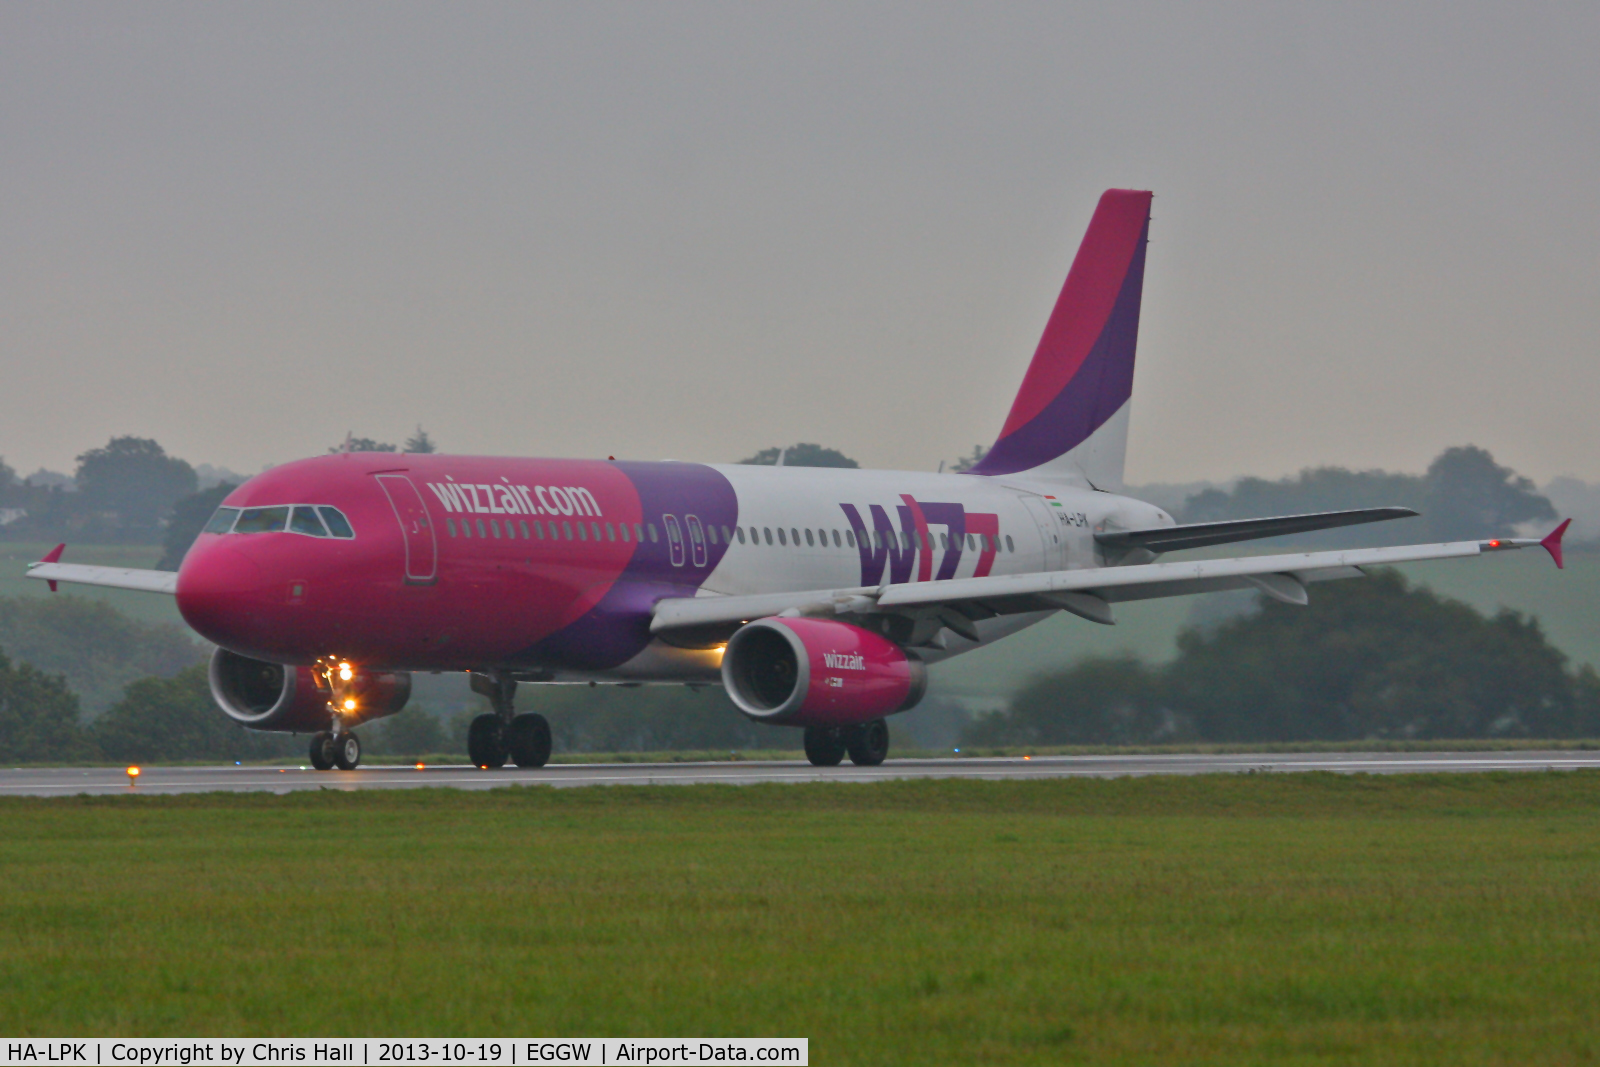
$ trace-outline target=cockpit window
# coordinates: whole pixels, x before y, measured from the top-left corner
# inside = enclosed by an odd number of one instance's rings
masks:
[[[243,534],[269,532],[280,532],[285,529],[289,516],[290,508],[286,506],[250,508],[242,510],[234,528],[234,532]]]
[[[318,537],[327,537],[328,533],[324,527],[322,520],[318,517],[315,508],[308,506],[296,506],[293,512],[289,527],[292,532]]]
[[[219,534],[225,534],[231,529],[239,512],[238,508],[221,507],[214,514],[204,529],[204,533]]]
[[[355,533],[344,515],[336,508],[329,506],[323,506],[318,509],[328,528],[334,537],[347,539],[355,537]]]

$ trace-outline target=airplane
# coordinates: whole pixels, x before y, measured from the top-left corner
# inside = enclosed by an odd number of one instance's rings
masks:
[[[1122,491],[1152,193],[1115,189],[1103,193],[996,442],[971,470],[941,473],[694,463],[345,452],[291,462],[245,481],[217,509],[175,573],[62,563],[63,545],[29,568],[29,578],[172,594],[185,622],[216,646],[208,670],[213,696],[227,716],[251,729],[309,734],[312,766],[353,770],[361,759],[357,726],[403,710],[415,672],[464,672],[493,709],[470,722],[468,755],[479,768],[542,767],[551,756],[551,729],[542,715],[514,710],[519,683],[720,684],[749,719],[803,730],[803,749],[812,765],[879,765],[888,755],[887,716],[912,709],[926,691],[928,666],[1007,637],[1060,611],[1107,625],[1121,602],[1240,589],[1303,605],[1313,583],[1361,576],[1365,567],[1543,546],[1561,567],[1564,522],[1544,538],[1498,538],[1440,544],[1167,561],[1164,554],[1413,515],[1401,506],[1187,525]]]

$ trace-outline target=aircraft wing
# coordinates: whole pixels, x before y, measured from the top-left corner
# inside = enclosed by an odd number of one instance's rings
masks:
[[[65,545],[59,545],[39,561],[28,565],[26,577],[48,581],[52,591],[56,591],[58,582],[64,582],[175,595],[177,578],[176,572],[142,569],[59,563]]]
[[[650,629],[657,633],[740,623],[765,616],[893,613],[938,615],[954,631],[976,639],[970,622],[1005,614],[1064,609],[1096,622],[1113,623],[1111,605],[1118,602],[1250,588],[1283,601],[1305,604],[1308,583],[1363,576],[1363,567],[1470,556],[1531,546],[1546,547],[1560,566],[1560,537],[1566,526],[1541,539],[1505,539],[1134,565],[774,594],[664,599],[657,604]]]

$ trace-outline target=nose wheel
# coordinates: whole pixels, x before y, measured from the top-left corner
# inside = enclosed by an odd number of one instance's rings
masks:
[[[547,719],[536,713],[516,714],[514,706],[516,680],[503,673],[492,674],[473,673],[471,681],[473,690],[489,698],[494,712],[473,718],[468,731],[468,755],[474,765],[483,769],[499,769],[509,761],[522,768],[542,768],[548,761],[552,748],[552,735]]]

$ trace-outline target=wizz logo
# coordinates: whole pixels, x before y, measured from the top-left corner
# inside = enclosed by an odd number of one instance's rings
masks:
[[[864,657],[858,653],[823,652],[824,666],[831,669],[865,670]]]
[[[913,580],[912,573],[916,567],[916,581],[943,580],[955,577],[970,535],[979,557],[973,577],[988,576],[996,553],[998,517],[995,513],[968,513],[960,502],[919,502],[909,495],[901,494],[902,504],[894,505],[898,527],[883,505],[869,504],[870,528],[854,504],[839,504],[854,533],[861,564],[861,583],[864,587],[884,584],[886,571],[889,584],[902,584]],[[942,541],[936,539],[929,526],[944,527]],[[937,575],[932,571],[935,554],[940,555]]]

